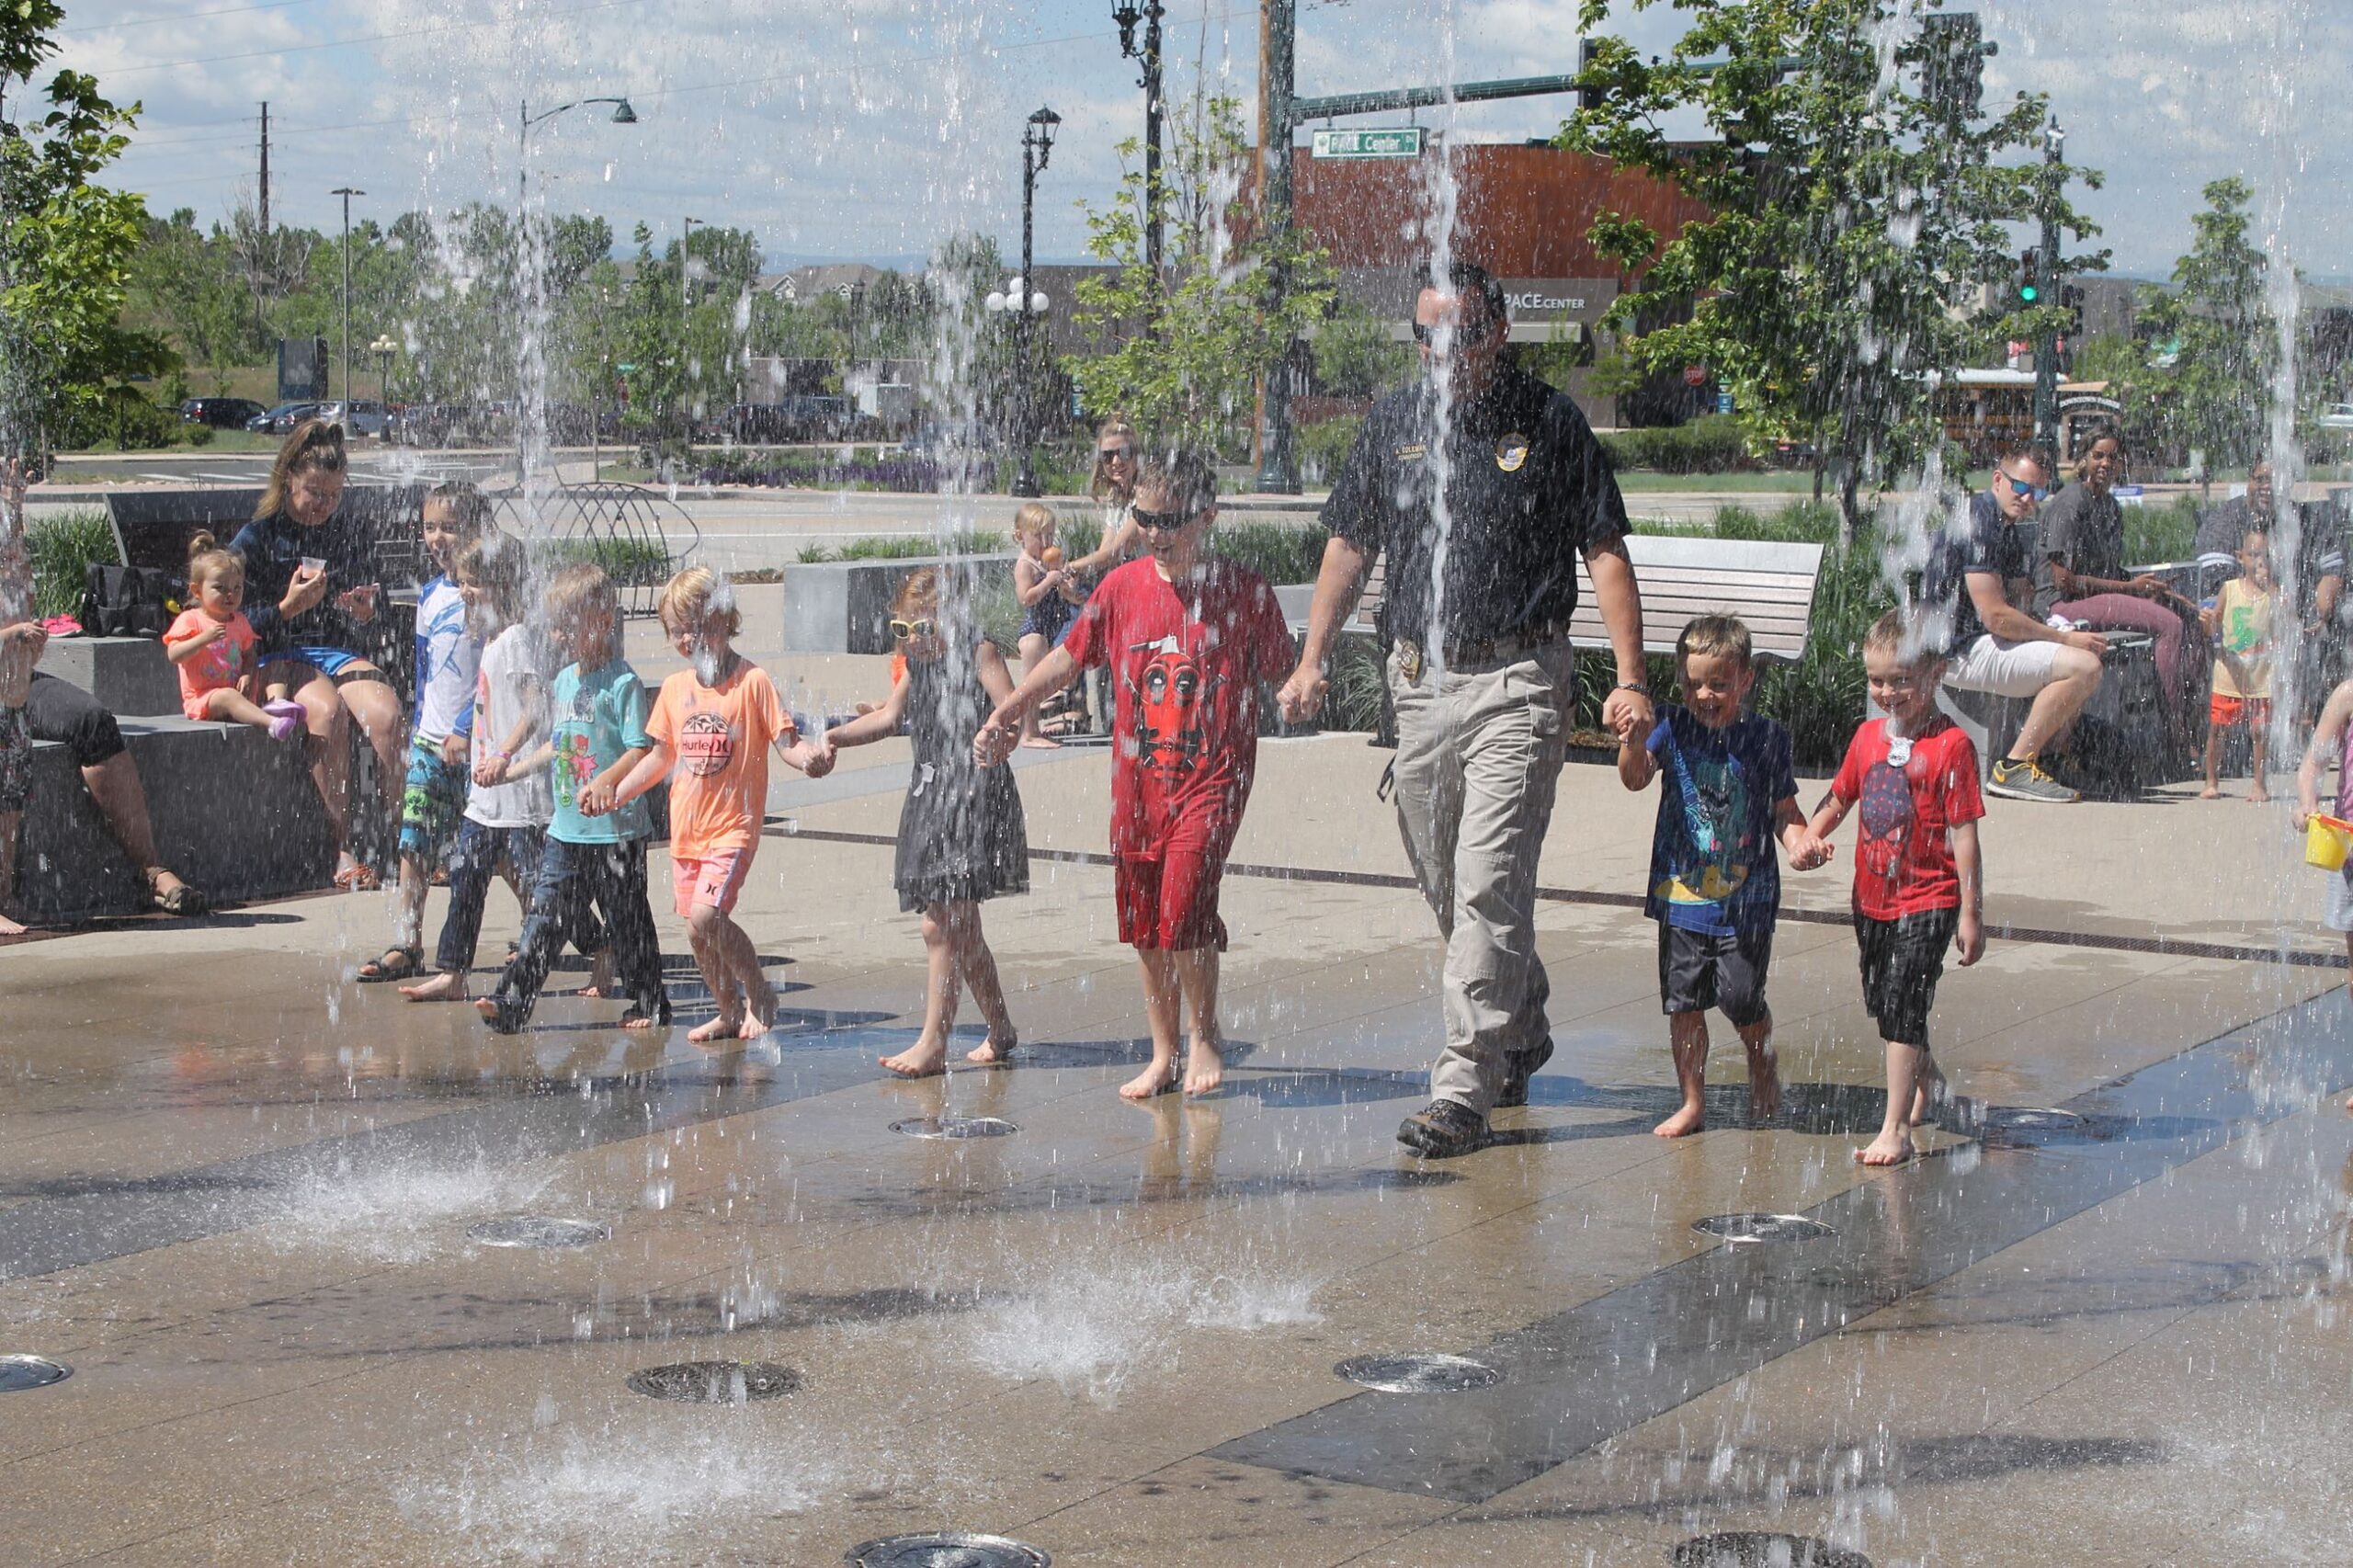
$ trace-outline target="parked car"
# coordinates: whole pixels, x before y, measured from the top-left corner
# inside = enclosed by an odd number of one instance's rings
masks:
[[[296,424],[313,415],[320,406],[315,401],[283,403],[247,421],[245,428],[255,433],[282,436],[290,433]]]
[[[384,403],[369,400],[330,401],[317,405],[316,417],[344,426],[347,435],[382,438],[390,435],[392,421],[391,411]]]
[[[2320,416],[2317,422],[2321,429],[2341,433],[2353,433],[2353,403],[2340,403],[2329,406]]]
[[[184,422],[224,429],[243,429],[247,427],[254,417],[266,412],[263,405],[253,400],[234,397],[190,398],[180,404],[178,412]]]

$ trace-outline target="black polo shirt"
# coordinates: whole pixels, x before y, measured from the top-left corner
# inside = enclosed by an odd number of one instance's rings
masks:
[[[1614,541],[1628,531],[1625,507],[1606,454],[1574,403],[1545,383],[1508,365],[1501,365],[1483,394],[1453,403],[1447,445],[1449,522],[1443,600],[1444,641],[1457,644],[1529,636],[1566,624],[1577,602],[1577,555]],[[1388,551],[1381,622],[1386,636],[1429,642],[1432,568],[1438,540],[1434,453],[1436,392],[1426,381],[1383,400],[1370,411],[1321,516],[1327,529],[1370,554]]]
[[[2006,598],[2013,584],[2029,576],[2029,559],[2038,552],[2032,520],[2013,524],[2001,511],[1997,498],[1989,491],[1972,495],[1965,525],[1949,526],[1933,540],[1921,578],[1920,600],[1923,610],[1949,618],[1946,652],[1961,652],[1987,631],[1967,588],[1968,575],[1990,574],[1999,578]]]

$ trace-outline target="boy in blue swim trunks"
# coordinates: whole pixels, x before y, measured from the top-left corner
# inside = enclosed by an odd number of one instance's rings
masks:
[[[412,722],[399,841],[400,869],[393,944],[379,958],[359,967],[357,977],[365,983],[414,980],[424,974],[420,923],[434,870],[444,868],[456,840],[468,791],[471,733],[482,642],[468,622],[467,608],[450,568],[459,549],[483,532],[490,519],[487,501],[472,484],[451,481],[430,491],[423,506],[423,543],[436,574],[419,589],[415,643],[415,705]]]

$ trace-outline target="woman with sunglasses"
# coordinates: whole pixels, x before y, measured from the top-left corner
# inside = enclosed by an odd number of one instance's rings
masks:
[[[1097,437],[1097,461],[1088,494],[1105,507],[1101,539],[1095,551],[1069,564],[1072,574],[1083,581],[1097,577],[1144,552],[1143,532],[1130,514],[1134,498],[1139,460],[1139,439],[1134,426],[1122,415],[1112,415],[1100,424]]]
[[[358,892],[379,886],[375,869],[356,858],[350,849],[347,728],[356,717],[376,755],[384,807],[393,814],[387,841],[397,835],[406,739],[398,696],[383,671],[358,652],[380,611],[372,533],[366,523],[341,511],[347,468],[342,428],[322,420],[299,423],[280,449],[254,516],[229,546],[245,568],[244,614],[255,631],[262,686],[286,684],[303,712],[313,773],[337,848],[336,886]]]
[[[1017,1040],[995,964],[982,927],[980,904],[988,898],[1028,891],[1028,849],[1023,809],[1011,768],[980,767],[973,747],[984,718],[1015,690],[1004,657],[973,623],[967,605],[947,603],[938,569],[922,567],[908,575],[895,599],[890,629],[907,662],[907,676],[878,708],[827,733],[834,747],[865,744],[899,734],[903,722],[912,743],[914,771],[903,804],[892,881],[904,913],[920,913],[927,959],[926,1005],[923,1030],[907,1051],[878,1059],[880,1066],[903,1078],[920,1078],[943,1073],[961,991],[969,988],[989,1030],[966,1059],[982,1066],[1005,1063]]]

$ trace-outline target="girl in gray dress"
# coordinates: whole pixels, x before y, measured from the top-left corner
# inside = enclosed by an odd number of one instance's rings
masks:
[[[882,1067],[904,1078],[941,1074],[961,994],[968,986],[990,1032],[967,1058],[984,1066],[1006,1062],[1017,1040],[982,926],[979,904],[992,896],[1028,891],[1028,852],[1022,807],[1010,768],[979,768],[972,753],[972,740],[987,714],[1012,693],[1013,684],[1000,652],[973,628],[966,606],[943,603],[943,585],[936,568],[912,572],[894,598],[892,628],[907,671],[881,706],[827,733],[834,747],[870,744],[906,730],[913,745],[913,766],[899,827],[893,881],[904,911],[920,913],[929,967],[923,1033],[907,1051],[878,1059]]]

